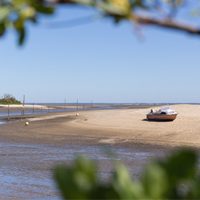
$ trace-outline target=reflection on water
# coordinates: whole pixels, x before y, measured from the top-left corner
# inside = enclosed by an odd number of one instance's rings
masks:
[[[112,169],[112,162],[116,160],[120,160],[126,164],[130,170],[132,174],[138,176],[143,166],[152,158],[163,155],[163,152],[159,149],[153,148],[155,149],[140,146],[130,147],[132,148],[124,147],[95,146],[75,145],[66,145],[61,147],[50,145],[27,144],[9,143],[0,143],[0,161],[1,165],[0,172],[0,196],[4,199],[32,199],[37,200],[44,199],[59,199],[55,186],[52,180],[51,170],[55,164],[62,162],[69,163],[79,154],[83,154],[94,160],[98,161],[102,177],[108,177]]]

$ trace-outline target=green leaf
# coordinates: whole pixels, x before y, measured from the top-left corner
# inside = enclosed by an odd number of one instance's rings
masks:
[[[93,189],[96,185],[97,180],[96,173],[96,165],[91,161],[87,159],[82,157],[78,157],[75,161],[73,165],[71,167],[67,167],[62,165],[55,168],[54,173],[54,177],[57,183],[58,188],[59,188],[64,199],[87,199]]]
[[[180,150],[171,155],[166,161],[161,162],[161,165],[165,168],[166,172],[172,183],[181,181],[182,180],[190,179],[195,177],[197,172],[197,167],[198,157],[196,153],[194,151],[186,149],[182,149],[184,150]]]
[[[143,174],[141,179],[137,181],[133,181],[130,174],[125,166],[121,164],[117,166],[110,180],[106,182],[97,179],[97,175],[96,166],[93,161],[88,160],[84,157],[78,157],[72,166],[58,166],[54,171],[54,177],[61,193],[64,199],[200,199],[200,177],[197,172],[198,168],[197,161],[197,154],[191,150],[184,149],[176,152],[162,161],[155,161],[148,165]]]
[[[0,25],[0,36],[3,36],[6,30],[6,28],[5,23],[1,22]]]
[[[129,173],[127,169],[124,165],[120,164],[121,165],[118,165],[115,172],[114,173],[112,183],[113,187],[120,198],[121,199],[128,199],[137,198],[139,199],[144,198],[144,194],[140,184],[133,181],[130,174]]]
[[[17,29],[18,35],[18,44],[21,45],[24,43],[25,38],[26,34],[24,26],[21,27]]]
[[[43,4],[38,4],[34,5],[34,6],[36,10],[36,11],[40,13],[49,15],[54,13],[54,8],[53,7],[45,6],[41,5]]]
[[[155,199],[164,199],[168,189],[168,183],[167,176],[163,168],[158,165],[159,164],[153,163],[149,165],[148,166],[146,169],[142,178],[142,182],[145,192],[146,198]]]

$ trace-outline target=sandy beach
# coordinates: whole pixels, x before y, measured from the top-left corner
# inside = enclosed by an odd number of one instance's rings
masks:
[[[71,112],[59,114],[53,114],[27,119],[31,122],[29,126],[24,126],[24,120],[20,121],[16,121],[8,124],[2,125],[0,129],[0,137],[9,139],[10,140],[23,140],[40,142],[41,141],[53,143],[56,141],[63,143],[73,140],[76,142],[88,142],[117,144],[118,143],[137,143],[170,146],[185,146],[200,147],[200,105],[176,105],[172,106],[178,113],[178,116],[176,120],[172,122],[152,122],[146,121],[145,117],[149,110],[150,109],[129,109],[109,110],[87,111],[80,111],[77,117],[75,112]]]
[[[94,133],[96,129],[101,132],[101,137],[106,137],[98,142],[109,142],[113,143],[122,142],[136,142],[148,144],[154,144],[176,146],[183,146],[181,145],[200,147],[200,105],[173,105],[175,106],[170,106],[178,112],[178,116],[176,120],[172,122],[150,122],[145,119],[146,115],[149,111],[149,109],[139,109],[117,110],[113,110],[90,112],[84,112],[81,114],[81,118],[70,122],[70,126],[78,128],[83,129],[93,130]],[[64,124],[67,126],[67,123]]]

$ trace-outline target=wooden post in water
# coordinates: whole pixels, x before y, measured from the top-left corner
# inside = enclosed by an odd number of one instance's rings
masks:
[[[35,111],[34,102],[33,105],[32,111],[34,114]]]
[[[78,111],[79,107],[78,106],[79,102],[77,97],[76,111]]]
[[[10,117],[10,107],[8,103],[8,106],[7,115],[8,113],[7,118],[9,121]]]
[[[91,110],[93,107],[93,101],[91,101]]]
[[[24,109],[25,103],[25,95],[23,95],[23,100],[22,109],[22,113],[23,117],[25,113],[25,107]]]
[[[66,98],[65,96],[64,103],[64,109],[67,109]]]
[[[49,105],[46,104],[47,109],[47,113],[49,113],[50,109],[49,111]]]

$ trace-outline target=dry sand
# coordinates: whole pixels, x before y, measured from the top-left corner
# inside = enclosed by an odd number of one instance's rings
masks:
[[[110,110],[103,111],[89,112],[82,113],[82,119],[73,121],[70,124],[81,129],[85,129],[102,130],[102,135],[106,136],[109,131],[113,133],[110,141],[113,142],[121,140],[145,143],[158,144],[173,145],[177,146],[182,145],[196,146],[200,146],[200,105],[175,105],[171,107],[179,113],[177,119],[172,122],[150,122],[145,119],[146,115],[149,111],[149,109]]]
[[[89,111],[82,111],[78,117],[75,116],[76,113],[69,113],[53,115],[31,119],[30,120],[30,126],[24,126],[24,121],[16,122],[1,126],[0,131],[0,137],[15,140],[43,141],[55,143],[55,142],[62,143],[68,142],[73,143],[73,142],[108,143],[114,144],[117,143],[138,143],[158,145],[183,146],[187,146],[200,147],[200,105],[175,105],[170,107],[172,107],[179,113],[177,119],[172,122],[151,122],[144,120],[149,109],[132,109]]]

